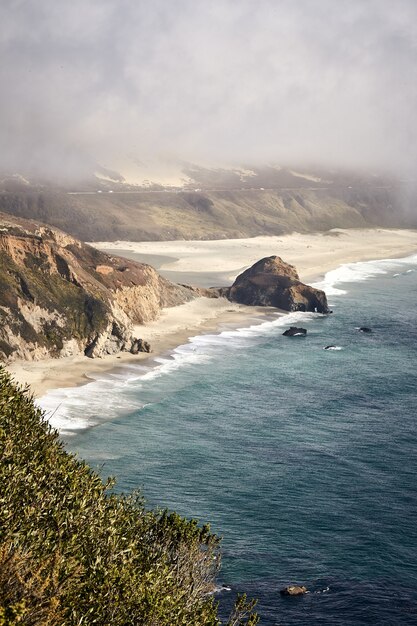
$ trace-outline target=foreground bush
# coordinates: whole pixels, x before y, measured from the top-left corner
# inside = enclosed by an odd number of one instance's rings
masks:
[[[90,625],[115,626],[135,625],[152,626],[218,626],[217,607],[210,593],[220,564],[219,541],[207,526],[199,527],[194,520],[188,521],[174,513],[147,511],[140,496],[118,496],[110,493],[111,481],[106,484],[84,463],[65,451],[57,433],[49,425],[26,393],[16,388],[4,371],[0,369],[0,626],[37,626]],[[257,618],[252,613],[253,604],[240,597],[228,625],[257,624]]]

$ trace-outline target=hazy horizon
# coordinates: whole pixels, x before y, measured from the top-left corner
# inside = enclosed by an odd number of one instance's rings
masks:
[[[417,107],[417,4],[411,0],[354,0],[345,6],[326,0],[269,0],[233,2],[229,0],[198,3],[188,0],[144,2],[129,0],[75,0],[69,4],[58,0],[5,0],[0,7],[1,80],[4,87],[0,107],[0,133],[3,149],[0,159],[0,170],[52,177],[75,178],[90,174],[100,166],[119,172],[131,182],[161,178],[174,183],[183,163],[195,163],[210,167],[274,164],[389,171],[407,177],[414,177],[417,160],[417,138],[415,114]]]

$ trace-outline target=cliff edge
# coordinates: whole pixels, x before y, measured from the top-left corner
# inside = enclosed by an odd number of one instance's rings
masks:
[[[133,324],[141,324],[155,319],[162,308],[181,304],[197,297],[198,293],[193,289],[171,283],[160,276],[151,266],[103,253],[54,228],[0,213],[0,361],[9,362],[19,358],[28,360],[84,354],[93,358],[131,349],[134,339],[132,335]]]

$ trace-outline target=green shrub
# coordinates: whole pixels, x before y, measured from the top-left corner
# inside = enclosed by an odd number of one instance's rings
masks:
[[[220,564],[219,540],[207,526],[200,527],[195,520],[187,520],[174,513],[147,510],[140,495],[121,496],[111,493],[112,481],[106,483],[85,463],[65,451],[56,431],[51,428],[26,391],[16,387],[5,372],[0,370],[0,626],[31,625],[123,626],[128,625],[159,626],[218,626],[217,607],[211,593]],[[252,604],[241,598],[229,624],[257,624]]]

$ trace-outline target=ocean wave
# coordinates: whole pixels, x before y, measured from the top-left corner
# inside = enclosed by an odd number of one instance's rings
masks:
[[[46,417],[51,425],[63,434],[68,435],[96,426],[105,419],[106,421],[129,411],[138,409],[141,405],[133,398],[121,392],[135,375],[127,371],[125,375],[112,373],[103,375],[82,386],[56,389],[50,391],[40,398],[36,400],[36,404],[44,411]]]
[[[407,257],[395,259],[384,259],[343,264],[339,267],[326,273],[323,280],[315,283],[311,286],[324,290],[328,296],[343,295],[348,291],[338,286],[346,283],[361,282],[380,275],[386,275],[394,270],[398,270],[392,275],[395,277],[405,273],[411,273],[415,271],[414,269],[408,269],[403,272],[397,271],[406,265],[417,265],[417,255],[412,255]]]
[[[277,313],[272,319],[245,327],[225,330],[215,333],[198,335],[190,337],[188,343],[179,346],[172,351],[168,357],[155,357],[154,366],[146,373],[130,380],[149,381],[174,372],[183,367],[205,364],[213,360],[223,350],[238,350],[248,346],[252,340],[264,335],[275,333],[277,329],[296,323],[307,322],[322,316],[316,313],[295,312],[286,314]]]
[[[186,365],[191,365],[207,363],[211,358],[207,355],[198,353],[195,348],[187,350],[185,345],[175,349],[169,358],[156,357],[154,361],[158,364],[149,371],[138,378],[138,380],[147,381],[172,373]]]
[[[228,352],[247,348],[260,337],[277,334],[283,327],[308,323],[324,316],[315,313],[295,312],[284,314],[277,312],[264,321],[258,321],[246,327],[227,329],[217,333],[198,335],[191,337],[188,342],[175,348],[169,355],[156,357],[145,364],[129,364],[110,373],[99,375],[90,382],[79,387],[52,390],[36,402],[44,410],[50,423],[63,434],[73,434],[78,431],[95,426],[104,421],[109,421],[129,412],[140,410],[143,406],[138,398],[140,387],[166,376],[171,376],[181,369],[198,367],[218,358],[222,358]],[[391,271],[401,269],[408,265],[417,264],[417,254],[403,259],[393,259],[346,264],[327,273],[323,281],[314,285],[325,290],[328,295],[339,295],[347,292],[335,285],[366,280],[379,274],[386,274]],[[341,350],[341,346],[335,346],[332,350]],[[407,267],[406,272],[411,273]]]
[[[49,422],[64,435],[71,435],[78,431],[96,426],[105,421],[109,421],[129,412],[139,410],[145,405],[138,400],[140,387],[159,378],[174,374],[180,369],[197,367],[208,363],[217,358],[223,358],[225,351],[233,350],[237,351],[250,345],[252,341],[259,337],[274,334],[283,327],[301,323],[305,323],[322,316],[316,313],[295,312],[286,314],[277,313],[273,318],[246,327],[224,330],[218,333],[192,336],[188,342],[175,348],[169,355],[156,357],[147,366],[130,364],[113,372],[99,375],[90,382],[82,386],[52,390],[36,401],[39,407],[43,409]]]

